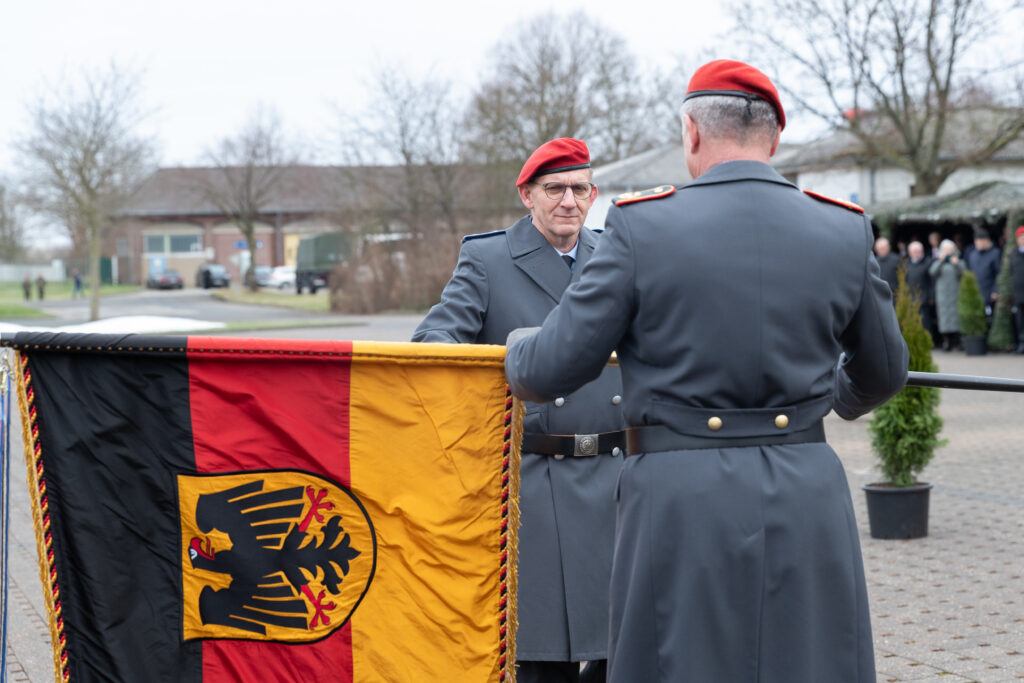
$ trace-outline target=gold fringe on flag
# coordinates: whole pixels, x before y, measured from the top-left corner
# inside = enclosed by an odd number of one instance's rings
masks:
[[[39,556],[39,570],[50,633],[56,683],[67,683],[70,678],[61,611],[60,592],[50,529],[47,493],[40,446],[34,394],[28,360],[19,352],[15,352],[17,390],[22,426],[29,493]]]

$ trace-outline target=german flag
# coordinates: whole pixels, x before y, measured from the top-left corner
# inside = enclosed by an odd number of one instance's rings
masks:
[[[149,336],[18,334],[2,344],[16,348],[22,415],[58,681],[317,681],[509,681],[513,679],[514,585],[518,441],[503,369],[504,347]]]

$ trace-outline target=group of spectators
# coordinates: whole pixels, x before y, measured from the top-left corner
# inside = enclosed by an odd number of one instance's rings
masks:
[[[936,232],[930,233],[928,249],[919,241],[911,241],[901,254],[893,253],[889,240],[883,237],[876,240],[874,249],[882,277],[895,293],[897,285],[898,271],[901,266],[905,268],[907,284],[919,297],[922,322],[932,335],[936,345],[947,351],[960,347],[961,326],[958,309],[959,283],[962,273],[966,270],[972,271],[976,277],[986,310],[986,316],[990,325],[995,305],[999,297],[997,282],[1002,263],[1002,250],[994,244],[989,233],[979,229],[974,232],[973,243],[965,248],[963,255],[954,240],[944,239]],[[1015,343],[1015,353],[1024,354],[1024,224],[1015,230],[1016,249],[1012,254],[1009,263],[1011,269]]]

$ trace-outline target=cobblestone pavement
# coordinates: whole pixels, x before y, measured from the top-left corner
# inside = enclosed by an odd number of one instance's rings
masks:
[[[1024,394],[944,390],[940,409],[946,423],[942,434],[948,441],[921,477],[933,483],[929,537],[912,541],[881,541],[870,539],[862,485],[876,479],[864,418],[849,424],[831,415],[826,421],[827,436],[847,468],[860,529],[871,604],[878,680],[885,682],[916,681],[999,683],[1024,680],[1024,437]],[[16,440],[12,471],[12,513],[10,537],[10,595],[7,661],[10,681],[50,682],[54,677],[23,463]],[[943,372],[1024,378],[1024,356],[993,355],[967,358],[962,353],[934,353]],[[408,339],[404,329],[394,338]]]

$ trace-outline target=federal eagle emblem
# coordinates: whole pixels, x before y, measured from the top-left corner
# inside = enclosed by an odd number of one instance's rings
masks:
[[[363,505],[351,492],[335,482],[303,471],[277,470],[215,475],[178,475],[183,587],[183,639],[245,639],[292,642],[320,640],[347,622],[370,586],[376,563],[376,540],[373,526]]]

